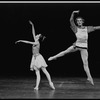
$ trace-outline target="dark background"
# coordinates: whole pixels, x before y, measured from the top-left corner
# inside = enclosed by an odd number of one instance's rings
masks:
[[[100,24],[100,5],[99,3],[93,4],[85,3],[81,4],[77,3],[45,3],[47,4],[39,3],[30,3],[32,4],[24,3],[15,3],[9,4],[5,3],[7,4],[0,4],[0,34],[1,52],[0,59],[1,57],[0,70],[0,76],[23,76],[27,77],[27,76],[31,77],[35,76],[35,72],[30,71],[30,65],[32,54],[32,49],[30,44],[21,43],[15,44],[15,41],[22,39],[23,40],[33,41],[31,26],[28,21],[31,20],[34,24],[36,34],[40,33],[45,36],[46,36],[46,38],[42,43],[40,40],[41,46],[40,53],[42,54],[46,61],[48,65],[47,69],[52,77],[86,77],[85,71],[84,71],[80,53],[79,51],[72,53],[66,55],[62,57],[52,61],[48,62],[47,60],[49,57],[54,55],[68,48],[76,40],[75,36],[70,27],[70,23],[69,21],[72,11],[76,10],[80,10],[80,13],[74,17],[81,16],[85,19],[85,24],[83,25],[92,26],[99,26]],[[89,48],[89,66],[91,73],[93,77],[100,77],[100,69],[99,71],[100,63],[100,50],[99,46],[100,40],[100,29],[89,34],[89,38],[88,42]],[[46,77],[45,76],[41,71],[42,77]]]

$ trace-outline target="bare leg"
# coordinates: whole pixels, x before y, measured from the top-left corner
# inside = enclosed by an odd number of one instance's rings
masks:
[[[40,82],[40,70],[38,69],[35,70],[36,74],[36,85],[34,89],[38,90],[38,89]]]
[[[30,66],[30,70],[33,71],[34,71],[34,67],[35,59],[33,55],[32,57]]]
[[[52,60],[65,55],[66,54],[70,52],[75,51],[74,46],[70,46],[68,49],[61,52],[54,56],[49,58],[48,60]]]
[[[43,67],[41,68],[42,70],[46,76],[49,82],[49,86],[50,85],[52,89],[56,89],[55,88],[52,81],[51,82],[51,78],[50,75],[46,69],[46,68]]]
[[[88,65],[88,51],[86,49],[82,49],[81,52],[81,57],[84,65],[84,69],[86,73],[88,78],[86,79],[91,82],[92,85],[94,85],[92,77],[90,73],[90,71]]]

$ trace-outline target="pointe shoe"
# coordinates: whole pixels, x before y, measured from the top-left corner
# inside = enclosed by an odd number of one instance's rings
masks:
[[[38,90],[38,87],[33,88],[36,90]]]
[[[54,57],[50,57],[48,60],[48,61],[55,60],[58,58],[55,56]]]
[[[47,60],[50,61],[54,58],[52,57],[51,57]]]
[[[92,78],[88,79],[90,78],[86,79],[93,85],[94,85],[93,79]]]
[[[49,83],[51,88],[55,90],[55,88],[52,82],[50,83]]]

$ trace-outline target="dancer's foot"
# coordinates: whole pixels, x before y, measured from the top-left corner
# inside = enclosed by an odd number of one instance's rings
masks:
[[[38,90],[38,87],[33,88],[36,90]]]
[[[49,83],[51,88],[54,89],[55,89],[55,88],[52,82],[50,83]]]
[[[51,57],[47,60],[49,61],[53,60],[53,57]]]
[[[93,79],[91,78],[86,79],[93,85],[94,85]]]
[[[55,57],[51,57],[47,60],[50,61],[55,59],[56,61],[56,57],[54,56]]]

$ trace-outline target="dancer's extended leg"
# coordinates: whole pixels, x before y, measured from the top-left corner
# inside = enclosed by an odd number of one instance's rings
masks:
[[[50,85],[52,89],[56,89],[55,88],[52,81],[51,80],[50,74],[49,73],[46,69],[46,68],[43,67],[41,68],[44,73],[46,76],[49,82],[49,86]]]
[[[88,65],[88,52],[85,48],[84,50],[81,50],[81,56],[83,63],[85,72],[86,72],[88,78],[86,79],[91,82],[92,85],[94,85],[92,77],[90,73],[90,71]]]
[[[75,51],[74,46],[70,46],[68,49],[63,51],[52,57],[51,57],[48,59],[49,61],[57,58],[63,56],[68,53],[74,51]]]

